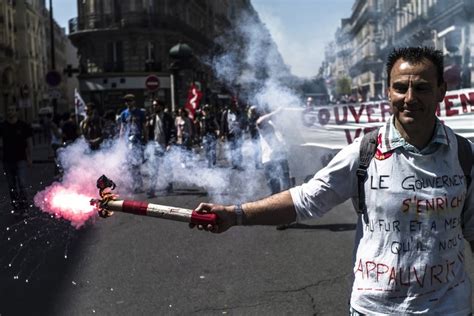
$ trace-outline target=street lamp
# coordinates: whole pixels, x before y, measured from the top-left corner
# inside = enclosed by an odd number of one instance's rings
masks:
[[[185,43],[179,43],[170,49],[169,54],[171,61],[169,68],[171,72],[170,71],[171,95],[171,104],[173,113],[176,109],[176,102],[179,101],[179,83],[177,79],[177,76],[180,70],[183,69],[190,68],[189,62],[193,55],[193,52],[190,46]]]

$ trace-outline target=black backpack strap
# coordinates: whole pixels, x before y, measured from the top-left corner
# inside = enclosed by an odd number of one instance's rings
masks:
[[[371,161],[374,156],[376,152],[377,144],[377,139],[379,130],[378,128],[364,135],[361,141],[359,153],[359,166],[356,172],[358,181],[358,206],[357,213],[363,216],[365,224],[369,223],[368,222],[367,208],[365,200],[365,193],[364,184],[367,178],[367,170]]]
[[[471,174],[471,170],[474,162],[473,157],[472,149],[469,141],[465,138],[456,134],[457,141],[458,147],[458,158],[464,174],[466,183],[468,189],[472,181]]]
[[[465,138],[456,134],[456,136],[458,147],[458,159],[464,174],[466,186],[466,188],[468,191],[472,181],[471,175],[471,171],[474,161],[474,159],[470,142]],[[464,227],[464,214],[467,206],[465,203],[463,209],[461,213],[461,227],[465,228]]]

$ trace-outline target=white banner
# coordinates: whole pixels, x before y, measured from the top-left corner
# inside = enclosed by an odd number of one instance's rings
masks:
[[[292,109],[292,115],[298,115],[301,123],[298,136],[302,138],[300,145],[316,146],[334,149],[339,149],[348,144],[352,143],[354,139],[373,129],[382,125],[391,115],[391,108],[390,103],[386,100],[369,102],[346,104],[335,104],[331,105],[315,106],[309,109]],[[457,133],[474,141],[474,89],[463,89],[461,90],[448,91],[443,102],[439,104],[437,111],[438,118],[450,127]]]
[[[85,116],[86,114],[86,113],[85,109],[86,105],[79,92],[76,88],[74,91],[75,113],[77,117],[77,115]]]

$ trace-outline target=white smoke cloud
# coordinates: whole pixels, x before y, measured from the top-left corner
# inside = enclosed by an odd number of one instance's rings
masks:
[[[100,150],[90,151],[88,144],[81,139],[61,150],[58,156],[64,172],[62,181],[52,185],[75,190],[92,198],[97,198],[96,181],[103,173],[117,184],[117,192],[121,198],[135,198],[133,190],[139,188],[143,192],[162,194],[170,182],[179,195],[181,189],[198,188],[207,192],[209,201],[226,204],[256,200],[269,195],[270,191],[266,185],[263,172],[256,169],[255,153],[259,142],[250,141],[247,132],[242,147],[242,172],[230,168],[230,156],[228,143],[218,141],[218,163],[216,168],[208,168],[203,149],[184,150],[178,146],[172,146],[170,150],[164,152],[151,142],[142,149],[131,146],[127,141],[122,139],[103,145]],[[218,40],[224,52],[207,60],[214,70],[217,77],[231,89],[237,86],[244,90],[249,101],[257,107],[275,109],[279,107],[287,108],[300,106],[300,97],[290,88],[291,76],[267,30],[255,16],[244,14],[236,25],[241,25],[240,29],[233,30],[231,36],[224,36]],[[286,111],[274,120],[289,146],[286,151],[293,153],[290,157],[290,173],[292,166],[302,165],[303,159],[300,154],[301,135],[298,126],[299,117],[294,115],[298,111]],[[35,200],[37,206],[41,206],[41,200],[46,195],[42,191]],[[83,223],[83,218],[74,219],[73,225],[80,227]]]

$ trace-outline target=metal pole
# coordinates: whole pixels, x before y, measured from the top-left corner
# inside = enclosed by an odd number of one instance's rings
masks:
[[[51,63],[51,70],[55,70],[56,68],[55,55],[55,45],[54,28],[53,7],[53,5],[52,0],[49,0],[49,4],[50,16],[49,14],[50,22],[50,43]],[[54,113],[58,112],[57,111],[57,99],[53,96],[52,100],[52,105]]]
[[[176,109],[175,92],[175,78],[173,70],[170,75],[170,81],[171,99],[171,106],[172,114],[174,114]]]
[[[54,30],[54,26],[53,9],[52,0],[49,0],[49,4],[50,14],[49,16],[50,20],[50,38],[51,62],[51,69],[54,70],[55,70],[56,66],[55,61],[55,45]]]

